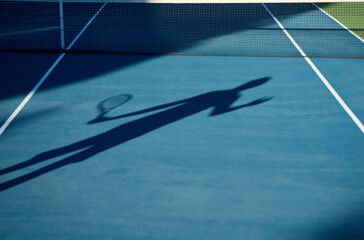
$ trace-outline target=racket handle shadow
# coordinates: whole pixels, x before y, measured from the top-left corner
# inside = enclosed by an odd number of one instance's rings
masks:
[[[87,122],[88,125],[94,124],[106,121],[108,119],[103,117],[103,116],[98,116],[98,117],[94,119]]]

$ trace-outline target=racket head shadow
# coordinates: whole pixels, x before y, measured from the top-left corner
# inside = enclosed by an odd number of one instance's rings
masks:
[[[117,108],[131,100],[133,97],[133,95],[129,94],[120,94],[122,95],[117,95],[106,99],[97,104],[97,108],[99,112],[99,114],[95,119],[88,122],[88,124],[91,124],[108,120],[108,118],[104,116],[111,111]]]
[[[98,109],[100,114],[107,113],[120,106],[131,100],[133,96],[130,94],[122,94],[120,95],[114,96],[106,99],[102,101],[97,105],[97,109]]]

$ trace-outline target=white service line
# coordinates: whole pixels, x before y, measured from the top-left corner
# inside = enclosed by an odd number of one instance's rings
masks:
[[[333,20],[343,28],[353,35],[354,36],[363,43],[364,43],[364,40],[355,33],[349,29],[339,21],[324,10],[322,9],[314,3],[311,3],[322,12]]]
[[[77,36],[76,36],[70,44],[66,49],[66,50],[70,50],[71,48],[79,38],[92,22],[99,14],[102,10],[107,4],[107,2],[105,2],[101,7],[93,16],[87,23]]]
[[[297,43],[281,23],[273,14],[263,2],[262,4],[263,6],[266,10],[271,16],[286,35],[290,40],[292,43],[300,53],[315,72],[317,75],[328,89],[343,108],[359,128],[362,132],[364,135],[364,126],[343,100],[319,70],[311,60]]]
[[[41,79],[36,85],[24,99],[20,104],[15,110],[1,127],[0,130],[0,135],[3,133],[8,126],[14,119],[17,115],[27,103],[38,89],[41,85],[54,69],[65,55],[65,53],[61,54]]]
[[[52,65],[41,79],[25,98],[23,100],[20,104],[15,110],[1,127],[0,130],[0,135],[1,135],[24,107],[32,97],[42,84],[52,72],[65,55],[65,53],[62,53]],[[75,43],[91,23],[106,5],[106,1],[101,7],[88,22],[66,49],[66,50],[70,50],[70,49]]]

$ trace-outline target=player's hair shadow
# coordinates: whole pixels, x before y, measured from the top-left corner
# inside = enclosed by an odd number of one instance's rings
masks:
[[[67,165],[84,161],[89,158],[121,144],[144,135],[160,128],[205,110],[212,108],[210,116],[214,116],[257,105],[269,101],[273,97],[265,97],[237,106],[232,106],[234,102],[238,100],[242,91],[259,86],[269,81],[269,78],[263,78],[251,81],[232,89],[210,92],[189,98],[156,106],[142,110],[110,118],[103,118],[95,122],[114,120],[136,115],[157,111],[159,112],[120,125],[105,132],[72,144],[42,153],[26,161],[0,170],[0,175],[2,175],[22,169],[49,160],[53,158],[71,154],[71,155],[27,174],[9,180],[0,184],[0,191],[8,189],[47,173]]]

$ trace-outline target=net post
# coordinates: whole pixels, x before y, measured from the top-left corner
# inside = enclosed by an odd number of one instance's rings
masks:
[[[63,5],[63,0],[59,0],[59,10],[60,26],[60,34],[61,48],[64,49],[65,49],[64,36],[64,22]]]

